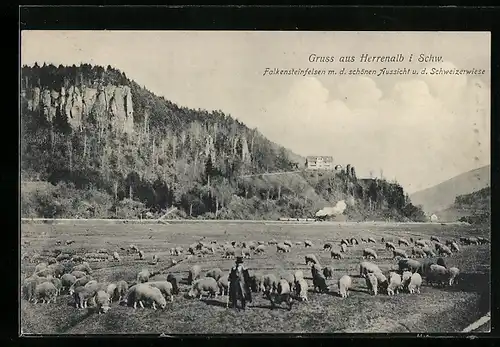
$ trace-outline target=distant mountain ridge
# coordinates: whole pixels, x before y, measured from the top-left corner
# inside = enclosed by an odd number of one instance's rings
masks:
[[[453,205],[446,209],[435,213],[440,221],[452,222],[457,221],[465,217],[485,215],[489,217],[491,209],[491,187],[487,187],[469,194],[457,196]]]
[[[488,165],[483,167],[466,172],[441,183],[437,185],[412,194],[410,196],[412,203],[416,205],[422,205],[425,213],[430,214],[445,210],[453,205],[457,196],[469,194],[490,186],[490,165]]]

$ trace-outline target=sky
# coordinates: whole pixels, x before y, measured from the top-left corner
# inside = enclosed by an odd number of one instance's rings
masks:
[[[47,63],[68,65],[84,63],[115,67],[156,94],[182,106],[222,111],[260,131],[271,140],[288,148],[300,155],[331,155],[336,163],[355,166],[358,177],[383,176],[388,179],[395,179],[410,193],[432,186],[467,171],[490,164],[490,32],[403,32],[197,31],[23,31],[21,38],[21,64]],[[419,72],[424,68],[451,68],[485,70],[483,75],[339,75],[338,71],[344,67],[347,71],[358,68],[379,70],[384,67],[390,70],[405,68]],[[263,75],[266,69],[316,69],[337,70],[337,75]],[[362,53],[371,56],[389,56],[401,54],[406,58],[404,62],[359,62]],[[441,62],[417,62],[420,54],[443,57]],[[309,62],[310,55],[334,57],[335,62]],[[354,57],[355,62],[339,62],[340,57]],[[408,62],[411,53],[414,59]]]

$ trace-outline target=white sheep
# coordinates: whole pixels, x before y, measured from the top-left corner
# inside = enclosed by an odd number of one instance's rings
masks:
[[[363,251],[363,258],[368,259],[370,258],[377,259],[377,254],[374,249],[369,248],[365,248]]]
[[[436,255],[434,251],[429,247],[428,246],[424,246],[422,249],[423,252],[425,253],[426,257],[435,257]]]
[[[229,289],[229,283],[228,276],[223,276],[222,278],[221,276],[217,282],[219,289],[219,295],[228,295]]]
[[[413,247],[412,250],[412,255],[418,257],[425,257],[426,255],[426,254],[423,250],[422,248],[417,247]]]
[[[126,281],[121,280],[116,283],[116,294],[118,298],[119,299],[117,299],[120,303],[122,300],[126,295],[129,288],[129,287]]]
[[[444,245],[442,245],[438,250],[439,255],[448,256],[452,254],[452,252],[450,248]]]
[[[193,265],[190,269],[188,275],[188,284],[191,284],[196,280],[200,278],[201,271],[201,267],[198,265]]]
[[[250,248],[242,248],[241,251],[241,256],[244,258],[250,258],[251,256]]]
[[[211,277],[215,279],[217,281],[221,278],[223,274],[221,269],[219,268],[213,268],[207,272],[205,276],[207,277]]]
[[[142,269],[137,275],[136,279],[137,283],[143,283],[149,281],[149,278],[153,276],[151,272],[147,269]]]
[[[459,252],[459,248],[457,243],[456,242],[452,242],[450,246],[450,249],[455,252]]]
[[[296,293],[300,300],[303,301],[308,301],[307,293],[308,291],[308,285],[304,278],[298,278],[298,279],[295,283],[295,287]]]
[[[360,270],[360,276],[362,277],[366,277],[367,273],[380,272],[381,272],[380,268],[377,265],[370,262],[361,262],[359,266]]]
[[[205,277],[197,280],[193,283],[191,288],[188,293],[188,297],[197,297],[202,298],[204,292],[208,292],[210,296],[211,295],[217,297],[219,287],[216,280],[210,277]]]
[[[257,246],[255,250],[256,253],[264,253],[265,251],[265,245],[260,244],[260,245]]]
[[[376,240],[372,237],[370,237],[367,239],[368,243],[376,243]]]
[[[139,258],[140,260],[144,260],[145,259],[145,255],[143,251],[141,250],[139,250],[138,255],[139,253]]]
[[[296,270],[298,271],[295,271],[294,276],[294,280],[296,283],[299,279],[303,279],[304,277],[303,271],[301,270]]]
[[[56,298],[58,293],[57,289],[52,282],[43,282],[43,283],[36,285],[34,293],[34,301],[35,305],[40,299],[44,303],[49,303],[53,300],[54,304],[56,302]]]
[[[390,273],[389,271],[389,283],[387,287],[387,293],[390,297],[396,293],[397,294],[402,285],[402,280],[401,275],[395,272],[391,271]]]
[[[226,248],[224,258],[231,259],[229,258],[234,258],[235,256],[235,251],[234,247],[231,246],[231,247]]]
[[[118,252],[115,251],[113,254],[113,259],[116,261],[121,261],[121,259],[118,253]]]
[[[348,275],[343,275],[338,281],[338,288],[339,296],[343,298],[344,298],[348,297],[349,293],[349,289],[351,288],[352,284],[352,278]]]
[[[304,244],[306,248],[309,247],[313,247],[313,243],[309,240],[305,240],[304,243]]]
[[[452,267],[448,269],[448,271],[450,276],[449,278],[449,282],[448,282],[451,287],[455,282],[460,272],[458,268],[456,267]]]
[[[410,244],[407,240],[403,238],[399,238],[398,241],[398,246],[401,246],[402,244],[406,246],[409,246]]]
[[[418,273],[413,273],[407,286],[408,290],[410,294],[416,293],[420,294],[420,289],[422,282],[422,278],[420,274]]]
[[[89,299],[93,298],[96,293],[95,289],[82,286],[79,286],[74,288],[70,289],[70,295],[72,295],[74,299],[76,309],[77,308],[87,308]]]
[[[315,264],[319,264],[319,262],[314,254],[309,254],[305,255],[305,264],[308,265],[309,265],[309,263]]]
[[[96,305],[97,310],[99,314],[104,313],[105,313],[111,308],[110,305],[110,294],[105,291],[101,290],[97,291],[97,292],[94,297],[94,301]]]
[[[331,256],[331,258],[336,259],[343,259],[343,256],[341,251],[332,250],[330,254]]]
[[[416,240],[415,243],[417,246],[424,247],[428,247],[427,243],[424,240],[420,239],[421,240]]]
[[[396,248],[397,247],[393,244],[395,243],[390,242],[386,242],[385,244],[385,248],[388,250],[395,250]]]
[[[76,282],[77,278],[71,274],[65,274],[61,276],[61,281],[62,289],[64,289],[66,291]]]
[[[284,243],[280,243],[276,245],[278,254],[280,252],[284,253],[289,252],[289,247],[287,247]]]
[[[106,294],[107,292],[110,298],[110,302],[111,302],[115,299],[118,299],[117,294],[117,287],[116,283],[109,283],[106,289]]]
[[[292,246],[292,242],[288,240],[286,240],[282,243],[285,245],[291,248]]]
[[[151,286],[159,289],[165,298],[165,299],[169,299],[173,303],[173,299],[174,293],[172,284],[168,281],[154,281],[146,283]]]
[[[408,256],[404,250],[398,249],[394,249],[393,252],[393,259],[399,257],[404,258],[408,258]]]
[[[146,283],[140,283],[131,287],[128,291],[126,297],[126,301],[130,306],[133,302],[133,308],[136,309],[138,302],[143,309],[144,307],[144,302],[150,303],[153,309],[156,310],[156,305],[160,305],[160,308],[165,309],[167,303],[165,298],[159,289],[151,286]]]

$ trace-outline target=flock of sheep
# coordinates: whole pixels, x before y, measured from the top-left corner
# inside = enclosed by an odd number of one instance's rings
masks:
[[[100,282],[92,277],[93,271],[88,263],[104,260],[121,261],[120,255],[115,251],[111,255],[105,250],[100,250],[94,253],[86,253],[82,256],[61,253],[42,262],[38,262],[32,275],[24,279],[22,285],[22,294],[26,300],[35,303],[41,302],[45,303],[56,302],[58,295],[67,294],[73,297],[75,308],[87,308],[90,301],[99,313],[106,313],[114,301],[134,308],[149,306],[155,310],[159,308],[164,309],[180,292],[179,288],[182,278],[174,273],[144,269],[137,273],[135,282],[129,283],[123,280],[114,283]],[[423,277],[429,285],[454,285],[460,272],[457,267],[447,267],[443,258],[460,251],[459,244],[466,245],[489,243],[487,239],[479,237],[463,237],[458,240],[447,240],[443,243],[435,236],[429,240],[419,239],[418,240],[399,238],[395,241],[380,240],[387,250],[392,251],[393,258],[398,259],[397,267],[385,273],[374,263],[379,257],[373,248],[364,247],[362,251],[363,260],[359,265],[359,276],[365,279],[367,288],[372,295],[382,294],[393,295],[405,291],[409,293],[419,293]],[[271,303],[271,308],[285,301],[291,310],[293,301],[307,301],[309,286],[301,269],[282,276],[255,273],[251,274],[249,286],[252,292],[262,292]],[[277,253],[289,253],[293,246],[291,241],[279,242],[272,240],[268,242],[228,242],[222,243],[200,241],[189,246],[186,252],[181,246],[170,249],[170,255],[177,256],[187,253],[186,260],[196,256],[200,257],[221,252],[223,258],[232,258],[236,256],[250,257],[254,254],[266,252],[269,245],[275,245]],[[185,296],[191,298],[202,298],[204,293],[215,298],[219,295],[226,296],[226,308],[229,288],[228,275],[219,268],[210,269],[203,277],[201,265],[194,265],[189,269],[187,280],[190,287]],[[330,292],[326,280],[333,277],[334,269],[330,266],[322,266],[314,253],[305,255],[305,265],[311,265],[312,287],[314,291],[322,293]],[[375,238],[341,239],[339,244],[326,243],[322,246],[323,251],[329,251],[331,259],[343,259],[351,248],[363,244],[377,244]],[[339,296],[345,298],[349,296],[349,291],[353,285],[352,275],[346,274],[340,277],[337,282]],[[134,245],[120,250],[139,255],[139,259],[145,259],[145,254]],[[313,248],[313,242],[307,241],[294,243],[309,248]],[[160,259],[155,253],[147,264],[156,264]],[[413,258],[431,258],[437,255],[441,256],[435,263],[430,259],[417,260]],[[31,260],[37,262],[40,257],[36,257]],[[171,265],[178,263],[172,259]]]

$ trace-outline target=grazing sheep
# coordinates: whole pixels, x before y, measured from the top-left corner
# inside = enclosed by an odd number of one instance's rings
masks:
[[[375,251],[376,250],[374,250],[370,248],[365,248],[363,251],[363,258],[367,258],[366,259],[370,258],[377,259],[377,255]]]
[[[217,282],[217,284],[219,288],[219,295],[228,295],[229,291],[229,283],[228,276],[222,276]],[[260,285],[258,285],[255,291],[259,291],[258,290],[260,287]]]
[[[426,254],[421,248],[417,247],[413,247],[412,250],[412,255],[418,257],[425,257],[426,255]]]
[[[437,242],[435,244],[435,250],[438,251],[443,247],[446,246],[441,243]]]
[[[443,258],[441,258],[441,257],[437,259],[436,264],[441,266],[445,268],[447,268],[446,264]]]
[[[398,246],[401,246],[402,244],[406,246],[409,246],[410,244],[407,240],[403,238],[399,238],[398,241]]]
[[[317,259],[314,254],[307,254],[305,257],[305,264],[308,265],[309,265],[309,263],[315,264],[319,264],[319,261]]]
[[[201,271],[201,267],[198,265],[193,265],[190,269],[188,275],[188,284],[190,284],[190,285],[196,280],[200,278]]]
[[[261,244],[257,246],[255,250],[255,253],[257,254],[264,253],[265,251],[265,247],[266,249],[265,245]]]
[[[360,270],[360,277],[366,277],[367,273],[381,272],[380,268],[377,265],[370,262],[361,262],[359,266]]]
[[[378,292],[378,282],[377,278],[374,273],[368,273],[366,277],[366,285],[368,289],[368,290],[371,294],[376,296]]]
[[[228,259],[236,257],[235,256],[235,249],[232,247],[230,247],[225,250],[224,258]]]
[[[92,270],[87,262],[84,262],[84,263],[77,265],[73,267],[72,271],[81,271],[86,273],[87,274],[91,274],[92,272]]]
[[[100,290],[104,290],[104,292],[107,288],[108,284],[103,283],[99,283],[99,282],[95,280],[91,280],[83,287],[91,289],[95,292],[99,291]]]
[[[340,251],[343,253],[346,253],[347,251],[347,245],[344,243],[343,243],[340,245],[341,249]]]
[[[420,239],[421,240],[416,240],[415,243],[416,246],[423,247],[428,247],[426,242],[424,240]]]
[[[393,259],[399,257],[404,258],[408,258],[408,256],[405,251],[404,251],[400,249],[397,249],[393,250]]]
[[[288,283],[290,288],[293,289],[294,285],[295,279],[294,275],[290,273],[287,273],[282,276],[281,275],[281,279],[286,280]]]
[[[144,283],[149,281],[149,278],[153,276],[151,272],[147,269],[143,269],[137,274],[136,279],[137,283]]]
[[[292,246],[292,242],[288,240],[286,240],[282,243],[285,245],[291,248]]]
[[[323,247],[323,250],[328,250],[332,248],[332,247],[331,243],[325,243]]]
[[[440,239],[438,237],[432,236],[430,238],[431,241],[436,241],[434,242],[440,243]]]
[[[418,272],[422,272],[422,265],[419,261],[412,259],[404,258],[406,259],[400,259],[398,263],[399,271],[403,272],[404,271],[409,271],[413,273]]]
[[[452,242],[450,246],[451,251],[458,252],[459,252],[459,248],[457,243],[456,242]]]
[[[278,281],[276,277],[272,274],[267,274],[262,277],[262,282],[263,292],[268,293],[266,294],[276,291]]]
[[[344,244],[346,245],[344,246],[348,246],[349,245],[349,241],[346,239],[342,239],[340,242],[341,247],[343,243]]]
[[[191,298],[196,297],[202,298],[204,292],[208,292],[209,295],[217,297],[219,287],[216,280],[210,277],[204,277],[206,278],[199,279],[194,282],[189,292],[187,296]]]
[[[283,243],[281,243],[276,245],[277,248],[277,252],[280,253],[280,252],[284,253],[289,252],[289,247],[288,247]]]
[[[50,264],[47,268],[54,277],[60,278],[65,272],[65,267],[64,265],[59,263],[54,263],[56,264]]]
[[[411,279],[412,273],[413,272],[407,271],[403,271],[402,274],[402,283],[401,287],[402,289],[406,289]]]
[[[394,250],[396,249],[395,245],[391,242],[386,242],[385,244],[385,248],[388,250]]]
[[[57,263],[57,260],[55,258],[51,257],[52,258],[49,258],[47,262],[48,264],[49,265]]]
[[[74,288],[75,289],[71,291],[70,295],[72,295],[74,299],[76,309],[77,308],[87,308],[89,299],[93,298],[96,292],[93,288],[88,288],[83,286],[79,286]]]
[[[140,260],[144,260],[145,259],[145,255],[143,251],[141,250],[139,250],[138,255],[139,253],[139,258]]]
[[[396,293],[397,294],[402,285],[402,279],[400,275],[397,273],[392,271],[390,272],[389,273],[389,282],[387,288],[387,293],[390,297]]]
[[[296,283],[299,279],[303,279],[304,277],[303,271],[301,270],[296,270],[298,271],[295,271],[294,276],[294,280]]]
[[[422,249],[422,250],[428,258],[429,257],[435,257],[436,254],[435,253],[430,247],[426,246],[425,245]]]
[[[296,241],[295,244],[296,245],[298,246],[302,245],[302,242],[300,241]]]
[[[77,278],[71,274],[65,274],[61,276],[61,280],[62,290],[67,291],[68,291],[71,286],[76,282]]]
[[[128,291],[129,287],[126,281],[121,280],[116,283],[116,294],[118,297],[117,301],[121,302],[122,300],[126,295]]]
[[[275,245],[279,243],[274,239],[271,239],[273,240],[268,241],[268,245]]]
[[[97,310],[99,314],[104,313],[105,313],[111,308],[110,305],[111,298],[110,294],[105,291],[101,290],[100,290],[95,294],[94,299],[94,301],[96,305]]]
[[[170,282],[172,285],[173,290],[173,294],[177,294],[179,293],[179,289],[178,285],[180,282],[181,278],[172,274],[168,274],[166,278],[166,280]]]
[[[33,301],[35,298],[35,291],[36,287],[38,284],[36,279],[32,277],[28,278],[26,278],[23,283],[22,292],[24,298],[29,301]]]
[[[330,254],[331,254],[331,258],[338,259],[342,259],[343,257],[342,253],[339,251],[334,251],[332,250]]]
[[[426,282],[431,285],[437,284],[440,285],[445,285],[445,283],[449,282],[449,274],[448,270],[444,267],[440,265],[434,264],[432,264],[426,274]]]
[[[256,246],[256,243],[254,241],[250,241],[248,244],[248,248],[251,250],[255,250]]]
[[[48,266],[48,264],[44,262],[37,264],[35,267],[33,274],[35,274],[41,272],[41,271],[46,269]]]
[[[323,273],[324,277],[328,279],[328,278],[332,278],[333,276],[333,268],[329,266],[325,266],[323,269]]]
[[[413,273],[410,279],[410,281],[407,287],[410,294],[411,294],[415,293],[420,294],[420,289],[422,282],[422,278],[420,274],[418,273]]]
[[[367,243],[368,242],[367,239],[364,238],[360,238],[360,239],[362,243]],[[382,242],[385,242],[383,240],[385,239],[382,238]]]
[[[62,243],[62,241],[60,240],[56,240],[56,245],[61,245]]]
[[[265,242],[263,241],[257,241],[258,245],[265,245]]]
[[[58,291],[57,289],[52,282],[43,282],[43,283],[36,285],[34,292],[34,301],[35,305],[40,299],[43,303],[50,303],[52,300],[55,304]]]
[[[61,294],[62,286],[62,281],[58,278],[51,278],[50,281],[56,288],[57,290],[57,295],[59,295]]]
[[[153,282],[148,282],[147,284],[153,287],[158,288],[164,297],[172,302],[173,302],[173,296],[174,296],[172,284],[168,281],[151,281]]]
[[[311,267],[311,271],[312,277],[314,277],[316,273],[322,273],[322,269],[320,265],[318,264],[313,264]]]
[[[438,250],[439,255],[447,256],[452,255],[452,252],[450,248],[444,245]]]
[[[72,240],[68,240],[64,243],[66,243],[66,245],[70,245],[74,243],[76,241]]]
[[[72,294],[72,288],[73,288],[86,285],[87,283],[91,281],[91,277],[89,276],[85,276],[83,277],[77,278],[77,279],[70,289],[70,294]]]
[[[223,274],[221,269],[219,268],[213,268],[207,272],[205,276],[207,277],[211,277],[215,279],[217,281],[221,278]]]
[[[338,281],[338,290],[339,296],[343,298],[347,298],[349,294],[349,289],[351,288],[352,284],[352,280],[350,276],[346,275],[343,275]]]
[[[305,240],[307,241],[304,241],[304,244],[306,248],[309,247],[313,247],[313,243],[309,240]]]
[[[242,248],[241,251],[241,256],[244,258],[250,258],[251,256],[251,252],[249,248]]]
[[[175,254],[174,255],[178,256],[182,254],[184,251],[183,247],[179,246],[177,246],[176,248],[175,246],[174,252]]]
[[[301,301],[308,301],[307,293],[308,291],[308,285],[306,281],[302,278],[299,278],[295,283],[295,290],[296,294]]]
[[[376,243],[376,240],[374,238],[370,237],[367,239],[368,244],[369,243]]]
[[[72,275],[76,278],[78,279],[84,277],[88,275],[85,272],[81,271],[72,271],[71,274]]]
[[[114,283],[109,283],[105,291],[109,296],[110,302],[113,302],[113,300],[118,299],[117,294],[117,285]]]
[[[410,242],[411,244],[415,242],[414,241],[412,237],[410,237]]]
[[[283,279],[278,282],[277,287],[276,293],[273,296],[269,295],[269,298],[271,302],[271,309],[274,309],[275,305],[280,304],[285,301],[288,305],[290,311],[292,307],[292,305],[291,288],[286,280]]]
[[[448,284],[450,285],[448,286],[452,286],[455,282],[460,272],[458,268],[456,267],[452,267],[448,269],[449,275],[450,275]]]
[[[138,302],[143,309],[144,307],[144,302],[151,303],[152,308],[156,311],[156,305],[159,305],[164,310],[166,306],[166,300],[159,289],[151,286],[145,283],[141,283],[133,286],[128,290],[126,297],[126,301],[130,306],[133,302],[133,308],[136,309]]]
[[[359,243],[357,239],[353,237],[353,238],[350,239],[351,246],[352,245],[358,245]]]

